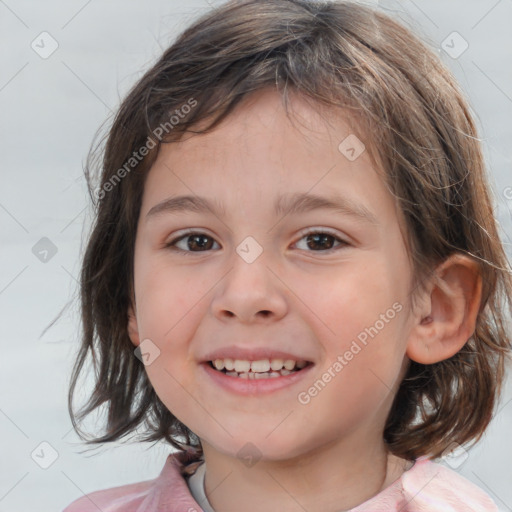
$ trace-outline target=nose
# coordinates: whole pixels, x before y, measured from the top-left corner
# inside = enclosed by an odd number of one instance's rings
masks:
[[[236,254],[233,265],[216,288],[211,304],[212,312],[217,319],[224,321],[236,317],[240,322],[251,323],[262,321],[275,321],[285,316],[288,308],[285,283],[280,279],[276,271],[267,266],[267,262],[261,256],[255,261],[249,264]]]

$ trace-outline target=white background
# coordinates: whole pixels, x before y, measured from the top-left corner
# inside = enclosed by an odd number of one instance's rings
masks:
[[[58,511],[84,493],[157,477],[170,450],[162,444],[147,446],[118,443],[91,451],[85,449],[71,428],[66,401],[68,381],[79,338],[79,320],[76,302],[56,325],[41,335],[65,304],[76,295],[80,258],[90,218],[82,167],[96,129],[118,105],[124,94],[185,26],[210,7],[205,0],[155,0],[149,1],[85,0],[0,0],[0,129],[1,157],[0,217],[1,235],[0,270],[1,359],[0,414],[0,512]],[[511,186],[512,96],[512,0],[422,0],[398,2],[383,0],[379,6],[408,24],[436,49],[458,78],[476,112],[492,177],[496,211],[510,258],[512,232],[512,199],[507,201],[504,191]],[[512,388],[508,385],[500,409],[484,439],[473,450],[457,470],[492,495],[502,511],[512,510]],[[30,456],[42,441],[50,443],[59,456],[48,469],[41,469]],[[444,40],[455,30],[470,46],[458,59],[451,58],[441,48]],[[45,60],[30,47],[44,30],[58,42],[58,49]],[[58,252],[44,264],[31,251],[42,237],[50,238]],[[43,449],[47,458],[52,451],[47,447]]]

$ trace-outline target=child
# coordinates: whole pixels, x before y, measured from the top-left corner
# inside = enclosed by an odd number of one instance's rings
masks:
[[[509,267],[497,231],[480,145],[466,102],[449,72],[415,36],[385,15],[354,3],[299,0],[247,0],[227,2],[189,27],[131,91],[120,107],[104,149],[101,185],[95,190],[96,222],[85,253],[81,277],[84,340],[71,378],[70,407],[74,425],[80,436],[79,421],[105,403],[108,409],[106,432],[88,442],[101,443],[121,439],[143,425],[145,441],[166,440],[174,449],[157,479],[96,492],[72,502],[65,511],[305,511],[496,511],[492,498],[454,471],[432,461],[458,447],[479,439],[492,418],[511,344],[505,327],[512,286]],[[96,386],[86,406],[76,415],[72,406],[76,383],[90,352],[94,359]]]

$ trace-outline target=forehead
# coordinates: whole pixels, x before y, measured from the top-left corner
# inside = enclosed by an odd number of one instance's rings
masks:
[[[225,142],[239,143],[241,150],[248,149],[253,144],[264,142],[268,145],[276,145],[286,143],[279,148],[285,155],[288,147],[298,145],[309,152],[324,151],[327,143],[335,155],[338,151],[338,145],[345,136],[352,135],[365,143],[367,156],[374,157],[373,141],[364,134],[359,120],[346,108],[326,106],[303,95],[291,92],[285,104],[282,95],[273,89],[265,88],[246,96],[224,120],[213,130],[204,135],[186,134],[177,142],[172,144],[178,149],[186,143],[188,148],[203,146],[214,154],[225,154]],[[199,122],[192,128],[195,132],[207,127],[211,119],[207,118]],[[218,145],[219,139],[223,139],[223,144]]]
[[[221,210],[232,208],[254,214],[256,205],[260,210],[264,203],[276,212],[275,206],[286,194],[290,195],[343,196],[347,203],[360,206],[359,211],[373,212],[374,217],[393,216],[394,202],[384,182],[382,170],[375,165],[368,150],[371,142],[364,136],[352,117],[343,114],[341,109],[335,112],[299,96],[292,97],[288,107],[288,116],[277,91],[263,90],[249,96],[213,130],[205,134],[186,134],[177,142],[163,144],[146,181],[141,215],[145,215],[159,202],[176,195],[209,197]],[[199,130],[208,125],[205,121],[194,128]],[[386,211],[378,211],[382,206]]]

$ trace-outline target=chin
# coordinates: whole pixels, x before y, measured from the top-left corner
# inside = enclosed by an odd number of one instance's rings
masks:
[[[248,467],[251,467],[259,461],[285,461],[301,455],[300,443],[282,433],[265,437],[272,429],[267,430],[263,429],[260,431],[244,431],[244,435],[234,435],[233,438],[227,436],[221,440],[211,440],[205,439],[215,450],[224,454],[230,457],[237,458]]]

